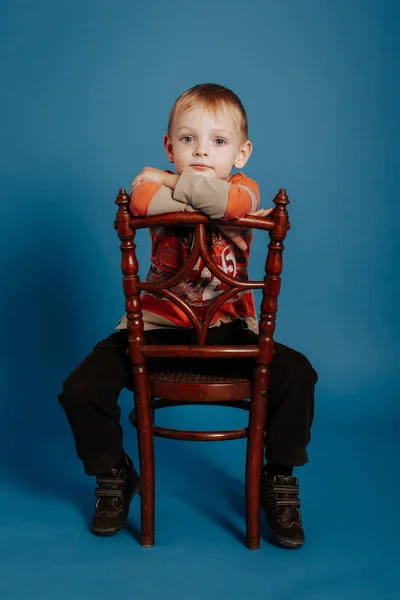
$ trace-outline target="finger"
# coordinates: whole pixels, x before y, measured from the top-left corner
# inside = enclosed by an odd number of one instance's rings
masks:
[[[256,212],[260,212],[260,214],[270,214],[273,210],[273,208],[268,208],[270,209],[258,209],[260,210]]]
[[[244,251],[247,250],[247,245],[242,236],[238,235],[231,238],[232,242],[240,249]]]
[[[256,211],[254,211],[250,213],[249,214],[253,216],[264,216],[262,217],[269,215],[274,209],[272,208],[268,208],[270,209],[260,209]]]

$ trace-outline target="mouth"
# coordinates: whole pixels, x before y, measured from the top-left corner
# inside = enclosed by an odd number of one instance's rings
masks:
[[[207,165],[201,164],[192,164],[190,166],[196,169],[200,169],[201,170],[206,169],[210,169],[213,168]]]

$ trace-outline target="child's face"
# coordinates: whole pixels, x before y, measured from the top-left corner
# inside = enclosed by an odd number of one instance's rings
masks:
[[[228,111],[219,110],[215,116],[203,106],[198,106],[184,112],[179,113],[172,128],[171,135],[165,135],[164,143],[169,161],[174,163],[177,173],[180,174],[185,171],[211,178],[225,180],[229,178],[233,166],[240,169],[244,167],[250,155],[252,147],[248,140],[243,142],[237,123]]]

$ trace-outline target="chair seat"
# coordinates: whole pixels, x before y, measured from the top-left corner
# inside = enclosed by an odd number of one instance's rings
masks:
[[[173,371],[160,371],[149,374],[149,380],[152,398],[160,398],[178,401],[209,402],[221,401],[226,402],[250,398],[251,392],[251,384],[250,380],[243,378],[231,378],[215,375]]]

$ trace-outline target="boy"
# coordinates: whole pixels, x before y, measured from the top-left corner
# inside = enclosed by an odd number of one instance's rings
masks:
[[[257,184],[240,173],[231,176],[232,167],[243,169],[253,149],[248,138],[247,117],[239,98],[230,90],[215,84],[202,84],[190,89],[177,99],[172,110],[164,143],[168,160],[174,164],[176,173],[146,167],[132,180],[131,209],[134,215],[143,216],[180,211],[201,211],[213,218],[227,220],[250,214],[265,216],[272,210],[258,210],[259,196]],[[124,317],[117,326],[118,331],[102,341],[65,382],[59,400],[65,410],[74,434],[77,452],[87,474],[96,476],[98,497],[92,527],[96,535],[112,535],[121,529],[127,517],[130,503],[139,488],[139,477],[130,458],[124,453],[119,417],[118,397],[121,390],[129,385],[131,369],[127,354],[128,336]],[[271,372],[268,418],[265,441],[267,462],[261,473],[261,500],[271,534],[277,543],[288,548],[298,548],[305,542],[300,511],[298,480],[292,476],[293,467],[305,464],[308,460],[306,451],[313,417],[314,387],[318,377],[305,356],[276,342]],[[248,292],[223,304],[215,316],[206,341],[212,344],[255,344],[258,330],[253,294]],[[163,298],[146,293],[141,295],[146,344],[169,343],[194,343],[193,329],[185,314]],[[191,242],[191,228],[156,228],[152,233],[152,256],[147,282],[168,279],[185,261]],[[227,225],[213,232],[209,241],[214,260],[226,273],[246,279],[252,232],[235,230]],[[200,318],[216,295],[220,294],[223,284],[199,261],[177,291],[188,300]],[[248,375],[253,365],[246,361],[229,361],[224,375]],[[212,364],[200,360],[197,369],[213,370]]]

